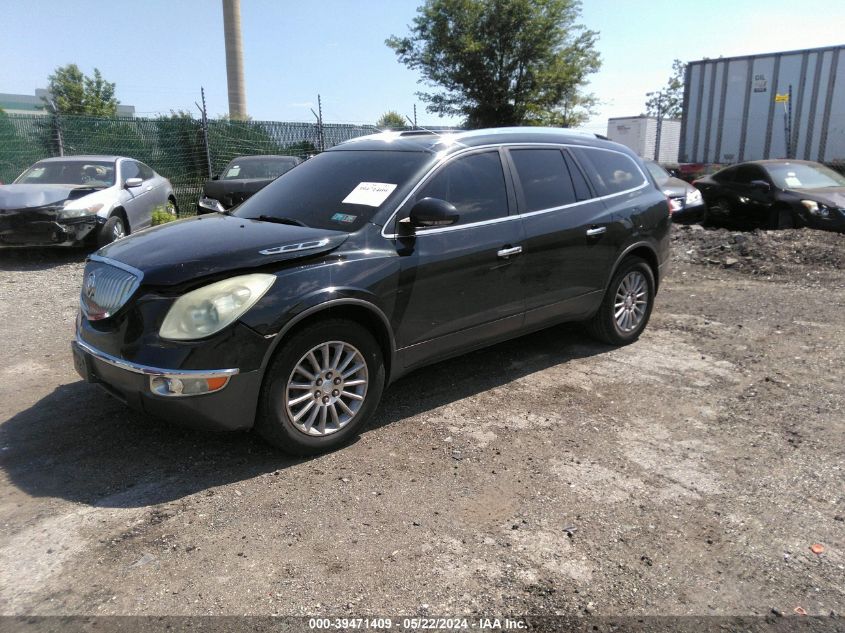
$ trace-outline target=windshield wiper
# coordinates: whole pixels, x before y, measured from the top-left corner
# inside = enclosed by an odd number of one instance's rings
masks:
[[[251,218],[259,221],[283,224],[296,226],[307,227],[307,225],[301,221],[293,218],[265,215],[261,214],[256,218]]]

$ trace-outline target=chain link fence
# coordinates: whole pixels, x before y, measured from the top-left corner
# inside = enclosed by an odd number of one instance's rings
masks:
[[[200,121],[187,116],[175,115],[153,119],[141,118],[105,118],[69,116],[9,114],[0,113],[0,182],[10,183],[31,164],[43,158],[64,155],[103,154],[132,157],[149,165],[172,182],[181,214],[192,214],[203,184],[209,177],[209,163],[213,174],[219,174],[229,161],[240,155],[269,154],[293,155],[305,158],[351,138],[378,132],[377,127],[366,125],[256,121],[209,120],[206,134]]]

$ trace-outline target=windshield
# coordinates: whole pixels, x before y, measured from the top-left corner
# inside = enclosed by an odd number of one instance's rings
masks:
[[[795,163],[786,163],[782,164],[767,164],[766,168],[776,186],[782,189],[792,189],[796,188],[807,189],[814,189],[836,187],[845,187],[845,177],[822,165]]]
[[[296,166],[300,161],[294,157],[289,158],[245,158],[233,160],[223,171],[220,180],[249,179],[274,179]]]
[[[344,150],[326,152],[318,155],[283,175],[240,205],[232,215],[257,220],[261,215],[297,221],[312,227],[350,232],[355,231],[371,220],[378,210],[387,203],[394,193],[420,174],[423,168],[434,160],[434,155],[424,152]]]
[[[648,170],[654,178],[659,185],[661,185],[670,179],[671,177],[669,173],[656,163],[647,161],[645,163]]]
[[[58,184],[84,186],[100,188],[114,186],[115,162],[97,161],[76,161],[44,161],[37,163],[25,171],[14,183],[19,184]]]

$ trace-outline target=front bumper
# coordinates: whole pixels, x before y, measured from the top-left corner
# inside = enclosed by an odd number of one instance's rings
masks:
[[[700,221],[704,218],[706,210],[706,205],[703,200],[698,203],[687,205],[685,201],[681,204],[683,204],[682,208],[672,213],[672,218],[673,222],[683,223]]]
[[[64,220],[59,218],[55,212],[40,212],[36,214],[29,214],[6,211],[0,217],[0,246],[71,246],[83,244],[92,234],[103,219],[95,215]]]
[[[72,346],[75,369],[86,381],[97,384],[132,408],[152,415],[197,428],[220,430],[239,430],[252,428],[261,382],[260,371],[241,372],[238,368],[214,370],[183,370],[158,368],[137,364],[100,351],[78,337]],[[213,379],[225,381],[222,387],[208,393],[160,395],[162,380],[175,380],[187,382],[194,380]]]

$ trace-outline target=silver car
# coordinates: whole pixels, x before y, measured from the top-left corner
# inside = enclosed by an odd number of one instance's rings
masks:
[[[9,185],[0,186],[0,246],[85,245],[95,243],[101,246],[151,225],[153,211],[158,209],[175,216],[177,209],[172,184],[145,164],[131,158],[115,156],[72,156],[44,159],[34,164]]]

